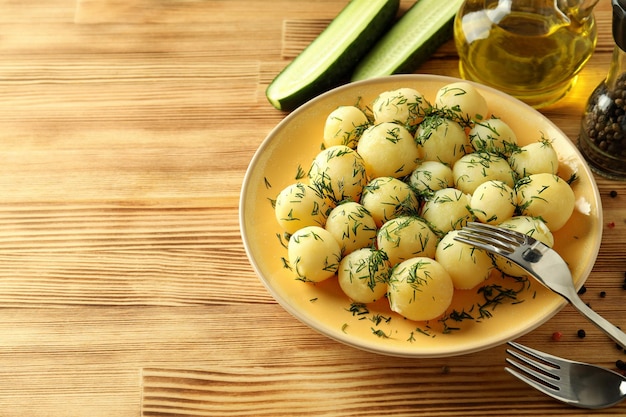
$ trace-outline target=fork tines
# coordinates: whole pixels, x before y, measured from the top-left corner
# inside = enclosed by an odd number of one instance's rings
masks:
[[[558,382],[561,379],[559,375],[560,365],[552,360],[553,356],[527,347],[514,342],[507,343],[516,350],[508,349],[505,351],[518,361],[506,357],[506,362],[514,368],[505,367],[505,370],[517,378],[546,394],[551,395],[558,393],[560,389]]]
[[[458,241],[490,251],[498,253],[511,253],[519,246],[525,242],[526,235],[520,233],[515,231],[486,224],[474,222],[469,222],[462,228],[454,239]]]

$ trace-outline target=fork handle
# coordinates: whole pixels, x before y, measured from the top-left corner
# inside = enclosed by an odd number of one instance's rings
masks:
[[[570,297],[568,297],[570,302],[579,312],[593,323],[616,342],[624,349],[626,349],[626,334],[617,327],[604,318],[589,307],[580,298],[577,294],[574,294]]]

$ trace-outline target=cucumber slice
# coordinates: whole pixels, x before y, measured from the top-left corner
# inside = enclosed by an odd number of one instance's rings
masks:
[[[319,36],[288,65],[279,73],[266,90],[266,98],[278,110],[292,110],[317,95],[349,79],[354,67],[370,48],[391,26],[398,12],[400,0],[351,0],[348,4]]]
[[[463,0],[418,0],[376,44],[357,66],[352,76],[352,81],[361,80],[400,73],[412,73],[444,43],[453,37],[453,18],[463,3]]]

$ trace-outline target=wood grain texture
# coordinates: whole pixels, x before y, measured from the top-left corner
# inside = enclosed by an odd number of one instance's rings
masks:
[[[354,350],[311,330],[279,307],[254,273],[246,257],[238,225],[239,194],[248,163],[268,132],[287,115],[268,106],[263,92],[272,79],[347,3],[339,0],[33,0],[26,2],[0,0],[0,127],[0,416],[5,417],[84,416],[96,417],[180,416],[434,416],[625,415],[626,405],[593,412],[573,409],[552,401],[503,373],[504,346],[457,358],[401,359]],[[604,235],[601,251],[582,298],[598,311],[626,329],[626,292],[622,288],[626,266],[626,184],[598,178],[604,209]],[[626,358],[601,332],[586,322],[569,306],[520,341],[559,355],[615,368],[615,360]],[[567,98],[543,111],[575,142],[584,102],[606,73],[613,45],[610,35],[610,2],[602,0],[597,8],[598,49]],[[458,62],[453,42],[447,42],[417,72],[458,76]],[[563,332],[561,342],[551,341],[554,331]],[[581,327],[588,332],[584,340],[576,336]],[[404,11],[413,1],[401,1]]]

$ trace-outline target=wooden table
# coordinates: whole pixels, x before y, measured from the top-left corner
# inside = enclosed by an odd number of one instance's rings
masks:
[[[240,0],[31,0],[23,2],[0,0],[0,298],[0,416],[17,416],[347,416],[626,415],[626,404],[593,413],[564,406],[534,391],[503,372],[504,347],[455,358],[409,360],[366,353],[328,339],[300,323],[276,304],[254,273],[244,253],[238,222],[239,191],[247,165],[266,134],[286,115],[268,105],[263,91],[275,74],[345,5],[346,1]],[[604,238],[597,264],[587,282],[585,300],[602,315],[626,328],[626,292],[623,288],[626,265],[626,184],[598,178],[605,216]],[[520,341],[553,353],[614,368],[616,360],[626,358],[607,338],[569,307]],[[585,100],[607,71],[613,44],[610,32],[610,1],[602,0],[596,12],[599,28],[598,48],[573,91],[563,101],[542,111],[575,141]],[[456,51],[449,41],[417,72],[458,76]],[[564,333],[560,342],[550,340],[555,330]],[[575,335],[583,327],[586,339]]]

